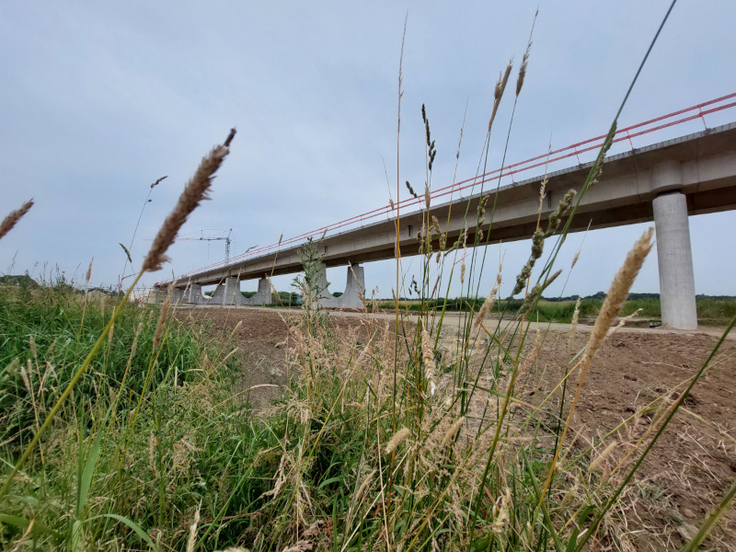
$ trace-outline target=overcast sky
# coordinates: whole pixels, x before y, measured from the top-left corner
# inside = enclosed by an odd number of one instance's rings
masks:
[[[605,133],[667,8],[670,0],[463,2],[245,2],[241,1],[67,2],[5,0],[0,5],[0,171],[2,178],[1,217],[32,197],[37,205],[0,244],[0,272],[54,278],[57,265],[67,278],[81,280],[93,256],[92,285],[115,285],[126,261],[119,242],[129,245],[146,198],[151,193],[130,251],[138,269],[154,235],[203,155],[235,126],[238,130],[230,155],[215,181],[211,200],[194,212],[179,237],[222,236],[232,229],[232,255],[302,233],[387,204],[390,193],[395,195],[397,80],[404,19],[408,13],[403,69],[401,180],[424,182],[424,132],[420,109],[425,103],[438,149],[433,186],[451,184],[461,126],[468,106],[457,178],[472,177],[481,151],[498,73],[513,56],[516,71],[525,49],[535,10],[539,8],[527,76],[512,129],[507,162],[519,161],[558,147]],[[734,0],[679,0],[622,115],[621,127],[736,91],[733,63],[736,46]],[[647,225],[636,225],[571,235],[559,263],[565,269],[582,243],[581,257],[563,292],[562,283],[549,293],[588,294],[607,289],[627,250]],[[735,212],[690,217],[697,293],[736,295]],[[179,241],[169,250],[172,261],[159,273],[144,277],[146,285],[224,259],[224,242]],[[529,241],[490,247],[481,293],[488,293],[499,257],[504,254],[505,295],[529,254]],[[366,264],[366,284],[383,298],[392,295],[393,263]],[[490,158],[499,163],[511,107],[511,94],[498,114]],[[704,129],[702,120],[635,141],[636,147]],[[656,257],[653,252],[633,290],[658,291]],[[710,127],[736,120],[736,108],[705,119]],[[344,288],[344,269],[329,270],[332,292]],[[410,279],[420,266],[413,261],[404,265]],[[276,286],[286,290],[292,277],[280,277]],[[152,191],[148,185],[165,174],[169,177]],[[256,289],[256,282],[245,282],[242,289]]]

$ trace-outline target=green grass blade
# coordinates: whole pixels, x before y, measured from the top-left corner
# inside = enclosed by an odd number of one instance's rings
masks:
[[[110,518],[126,525],[133,531],[154,550],[158,550],[158,548],[148,534],[137,524],[128,518],[117,514],[108,513],[88,518],[88,522],[98,519],[105,518]]]
[[[25,530],[30,525],[31,521],[20,517],[7,514],[0,514],[0,523],[13,526],[21,530]],[[50,535],[56,538],[60,537],[57,532],[48,528],[44,525],[34,520],[34,524],[31,532],[35,537],[39,534],[45,534]]]
[[[710,515],[691,542],[681,549],[681,552],[692,552],[698,548],[716,525],[725,512],[727,511],[736,497],[736,480],[735,478],[731,486],[721,503],[715,511]]]

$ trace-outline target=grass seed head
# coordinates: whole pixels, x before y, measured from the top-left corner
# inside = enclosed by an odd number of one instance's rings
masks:
[[[197,529],[198,523],[200,519],[200,512],[199,507],[194,516],[193,522],[190,526],[189,536],[187,546],[187,552],[193,552],[196,541]]]
[[[530,51],[531,46],[531,42],[529,42],[527,49],[524,54],[518,75],[516,87],[516,96],[518,97],[522,89],[524,83],[527,67]]]
[[[155,351],[159,345],[167,318],[171,300],[173,293],[173,286],[169,286],[169,288],[166,299],[161,309],[155,330],[152,349]]]
[[[385,452],[388,455],[395,451],[399,444],[404,440],[410,435],[410,430],[405,427],[403,427],[396,432],[386,445]]]
[[[94,261],[94,257],[93,257],[90,262],[85,278],[86,283],[88,284],[91,279],[93,262]]]
[[[135,355],[137,348],[139,336],[143,328],[143,322],[139,322],[134,337],[131,347],[130,358],[132,359]]]
[[[488,130],[490,133],[496,115],[512,69],[512,60],[509,61],[504,73],[501,73],[494,89],[494,101],[492,113],[488,125]]]
[[[166,256],[166,252],[175,239],[181,227],[186,221],[188,217],[200,203],[203,200],[209,199],[208,192],[211,186],[214,175],[229,152],[228,148],[224,146],[216,146],[202,161],[195,174],[187,184],[174,209],[165,220],[154,241],[143,263],[142,271],[154,272],[161,269],[163,264],[169,260]]]
[[[443,437],[441,443],[441,448],[447,445],[453,440],[455,436],[462,427],[465,421],[465,416],[460,416],[446,432]]]
[[[654,230],[651,226],[643,234],[628,254],[622,267],[618,272],[615,277],[597,318],[586,348],[586,356],[591,360],[604,339],[611,324],[621,308],[638,273],[652,246],[651,240]]]
[[[573,342],[579,318],[580,305],[581,299],[579,297],[577,298],[571,322],[570,333],[568,344],[568,355],[572,349]]]
[[[422,353],[422,358],[425,368],[425,375],[428,385],[430,391],[430,395],[434,395],[436,390],[435,374],[436,370],[436,366],[430,337],[426,329],[422,329],[421,339]]]
[[[119,244],[124,251],[130,264],[132,265],[132,260],[131,255],[128,249],[124,244],[119,242]]]
[[[608,456],[620,443],[614,439],[604,450],[601,454],[596,457],[591,463],[588,468],[588,472],[590,473],[596,470],[600,465]]]
[[[23,204],[19,209],[13,211],[6,216],[0,224],[0,239],[6,235],[17,223],[30,209],[34,205],[33,198]]]
[[[501,266],[500,264],[496,282],[496,283],[489,294],[486,298],[478,313],[478,314],[474,323],[475,327],[480,326],[488,313],[492,310],[495,300],[495,298],[502,282],[501,273]]]
[[[576,264],[579,258],[580,254],[580,250],[578,250],[574,256],[570,269],[572,270]]]
[[[375,468],[365,477],[357,491],[354,499],[354,503],[358,503],[360,501],[371,482],[376,472]]]
[[[523,86],[527,68],[528,61],[532,44],[532,39],[534,28],[538,14],[538,10],[535,14],[526,51],[525,51],[520,68],[517,80],[516,91],[516,97],[518,98]]]
[[[570,189],[559,203],[555,211],[550,215],[549,220],[548,227],[545,233],[546,237],[551,235],[557,231],[562,219],[569,211],[572,201],[577,193],[575,189]]]

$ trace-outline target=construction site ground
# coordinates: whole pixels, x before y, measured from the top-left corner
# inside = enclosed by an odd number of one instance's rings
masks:
[[[697,530],[710,511],[720,502],[736,476],[736,335],[731,332],[703,378],[698,382],[622,497],[619,513],[632,523],[624,539],[634,551],[680,548]],[[613,438],[621,443],[601,469],[611,469],[643,437],[648,438],[650,425],[657,412],[646,408],[655,400],[666,407],[674,401],[714,348],[724,328],[703,328],[692,332],[663,328],[623,328],[608,338],[597,353],[584,382],[570,432],[585,447],[595,446],[599,453]],[[257,413],[278,397],[294,369],[287,362],[289,319],[302,314],[299,310],[264,308],[207,308],[177,308],[177,319],[205,327],[208,334],[239,349],[245,371],[235,390]],[[520,392],[530,398],[545,396],[563,376],[571,352],[583,349],[592,326],[580,324],[570,346],[570,325],[544,323],[531,327],[547,333],[531,378],[527,377]],[[715,532],[703,549],[736,551],[736,512],[733,505]],[[366,324],[366,313],[331,311],[331,320],[337,330]],[[452,313],[444,319],[443,346],[450,346],[461,317]],[[373,313],[371,321],[395,320],[395,313]],[[577,387],[578,376],[569,385]]]

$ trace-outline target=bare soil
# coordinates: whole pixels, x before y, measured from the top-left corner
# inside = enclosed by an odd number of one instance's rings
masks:
[[[626,536],[633,550],[679,549],[694,535],[712,508],[718,505],[736,476],[736,342],[727,340],[704,376],[699,381],[638,471],[620,503],[619,513],[630,521],[630,530]],[[711,352],[717,341],[713,336],[696,332],[662,333],[651,331],[619,331],[606,341],[595,357],[582,387],[572,426],[580,441],[579,448],[587,448],[618,428],[591,456],[596,457],[612,440],[618,443],[603,469],[611,469],[632,450],[643,436],[645,445],[653,434],[652,422],[676,400]],[[550,332],[543,346],[539,366],[544,374],[539,385],[543,390],[564,376],[564,361],[567,357],[569,333]],[[721,526],[706,543],[704,550],[736,550],[736,513],[733,506],[721,521]],[[589,335],[577,335],[571,350],[578,351],[585,346]],[[569,385],[574,390],[580,380],[576,373]]]
[[[622,497],[616,516],[627,521],[620,534],[624,550],[657,550],[679,548],[693,536],[711,509],[718,504],[736,476],[736,342],[731,335],[704,376],[698,383]],[[711,352],[717,341],[718,330],[708,329],[701,332],[681,332],[665,329],[623,328],[606,340],[596,356],[584,382],[568,439],[576,439],[576,446],[583,451],[595,445],[594,459],[612,439],[620,443],[600,468],[606,476],[637,444],[642,437],[649,438],[652,421],[672,404]],[[287,317],[301,315],[296,311],[250,308],[200,308],[178,310],[177,317],[203,323],[211,332],[232,338],[232,344],[240,349],[247,372],[236,390],[258,411],[280,395],[279,387],[288,381],[290,368],[286,357]],[[563,376],[568,354],[569,325],[542,325],[549,329],[533,376],[528,378],[523,392],[529,397],[544,397]],[[702,549],[736,551],[736,512],[733,505]],[[364,315],[332,312],[336,327],[353,327],[364,322]],[[572,350],[579,351],[587,343],[589,329],[583,327],[575,337]],[[575,373],[568,385],[574,392],[580,377]]]

